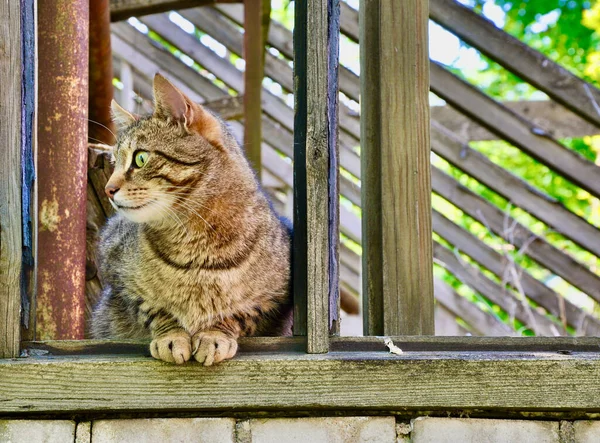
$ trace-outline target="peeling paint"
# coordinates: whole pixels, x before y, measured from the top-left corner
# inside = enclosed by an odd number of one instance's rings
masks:
[[[61,220],[59,213],[59,206],[57,201],[53,200],[49,202],[48,200],[44,200],[41,206],[39,216],[40,230],[52,232],[56,231]]]

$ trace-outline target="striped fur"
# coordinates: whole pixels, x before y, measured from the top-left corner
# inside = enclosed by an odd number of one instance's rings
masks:
[[[274,213],[240,147],[223,122],[188,99],[162,77],[155,78],[155,114],[144,118],[130,115],[116,105],[117,120],[127,125],[120,133],[114,152],[115,170],[107,185],[119,188],[114,197],[114,204],[120,207],[102,232],[99,248],[100,270],[105,289],[93,316],[92,333],[95,338],[152,338],[151,351],[153,356],[166,361],[181,363],[193,357],[207,365],[232,357],[237,350],[237,337],[256,335],[285,335],[291,333],[290,260],[291,231],[288,224]],[[134,154],[140,151],[148,152],[148,161],[142,168],[134,167]]]

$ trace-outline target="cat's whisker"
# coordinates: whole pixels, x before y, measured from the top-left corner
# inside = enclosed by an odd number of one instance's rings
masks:
[[[183,229],[185,234],[186,234],[186,239],[191,239],[189,231],[185,225],[173,210],[168,207],[167,204],[158,200],[155,200],[155,203],[160,211],[161,208],[171,219],[180,224]]]
[[[96,124],[106,129],[112,134],[115,139],[116,141],[117,139],[117,137],[113,131],[109,128],[103,124],[97,121],[87,118],[88,121],[92,123]]]
[[[174,196],[175,197],[175,201],[180,204],[186,209],[196,215],[201,219],[202,219],[207,226],[215,232],[216,232],[216,229],[200,214],[188,203],[184,201],[184,199],[180,197]],[[157,190],[156,192],[155,190],[153,194],[151,190],[150,194],[156,197],[160,197],[161,195],[160,193],[156,194]]]

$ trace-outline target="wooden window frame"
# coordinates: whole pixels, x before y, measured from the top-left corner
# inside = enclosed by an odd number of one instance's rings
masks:
[[[295,242],[295,277],[295,303],[307,309],[296,309],[296,338],[241,338],[238,357],[210,369],[194,363],[176,366],[148,358],[147,343],[132,341],[26,341],[30,334],[23,331],[19,340],[21,299],[35,301],[28,258],[15,254],[29,233],[22,218],[35,193],[27,175],[24,182],[19,173],[35,150],[35,57],[31,57],[31,39],[35,32],[35,0],[14,0],[8,3],[12,9],[28,15],[21,23],[1,22],[8,43],[23,49],[1,57],[0,78],[10,75],[10,66],[22,66],[22,77],[13,75],[4,102],[20,104],[19,111],[0,116],[3,153],[2,174],[13,182],[0,181],[0,197],[11,197],[2,214],[15,217],[8,226],[13,237],[2,237],[2,262],[8,272],[1,278],[0,309],[0,417],[85,417],[136,415],[158,415],[313,414],[468,414],[472,416],[571,418],[594,417],[600,410],[600,337],[552,338],[433,337],[432,321],[432,283],[426,267],[431,261],[431,218],[427,204],[431,188],[428,175],[428,128],[421,125],[427,118],[425,79],[416,88],[407,82],[382,82],[372,90],[373,79],[389,78],[392,69],[406,69],[404,76],[424,75],[426,45],[414,44],[426,33],[427,12],[419,0],[400,2],[362,1],[370,7],[361,32],[371,35],[362,44],[377,55],[399,44],[409,47],[395,60],[380,56],[377,64],[363,68],[363,92],[370,92],[363,129],[380,150],[367,149],[363,194],[374,198],[370,209],[377,219],[392,211],[394,223],[405,222],[407,227],[400,238],[391,237],[389,226],[364,227],[366,240],[372,244],[366,269],[367,331],[377,337],[336,337],[337,303],[336,247],[337,187],[337,97],[337,74],[336,45],[337,12],[334,0],[297,1],[296,45],[306,57],[296,64],[297,124],[300,129],[295,135],[296,226],[303,226]],[[412,127],[390,112],[397,104],[389,102],[391,90],[409,97],[417,120]],[[389,262],[408,261],[416,261],[393,279],[382,274]],[[403,201],[423,204],[412,213],[403,213],[388,196],[399,192]],[[402,21],[402,36],[384,41],[378,37],[391,30],[393,16]],[[388,353],[382,335],[387,333],[403,354]],[[384,188],[382,184],[402,179],[411,186]],[[15,182],[24,202],[14,199]],[[413,56],[415,71],[405,64]],[[35,227],[35,210],[28,221]],[[384,168],[393,162],[401,168]],[[406,315],[416,308],[417,316]],[[409,50],[420,46],[417,54]]]

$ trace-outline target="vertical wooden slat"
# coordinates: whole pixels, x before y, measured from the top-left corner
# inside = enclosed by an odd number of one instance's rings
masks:
[[[367,300],[365,308],[375,310],[367,313],[366,331],[373,334],[400,335],[434,334],[430,183],[429,110],[428,96],[429,82],[428,40],[428,3],[421,0],[381,1],[364,0],[361,4],[361,58],[365,70],[361,72],[363,135],[362,153],[365,157],[363,176],[363,204],[367,205],[363,217],[365,247],[364,258],[373,262],[366,262],[363,289]]]
[[[260,180],[261,170],[261,151],[262,129],[261,125],[262,113],[261,99],[262,83],[264,75],[264,52],[263,5],[265,0],[244,0],[244,57],[245,61],[244,82],[244,147],[248,158]]]
[[[22,245],[21,224],[21,158],[20,154],[21,142],[21,94],[22,90],[20,66],[22,61],[21,46],[21,9],[19,0],[0,2],[0,40],[4,49],[0,52],[0,104],[0,271],[0,358],[18,357],[19,344],[21,293],[21,249]]]
[[[380,104],[378,98],[380,94],[380,63],[378,63],[380,33],[378,33],[380,0],[361,0],[359,7],[359,20],[361,103],[361,195],[362,221],[362,238],[363,330],[365,335],[384,335],[383,306],[383,284],[382,225],[381,221],[382,213],[381,200],[382,196],[381,181],[381,152],[376,147],[380,146],[381,134],[380,125],[381,119]]]
[[[338,265],[338,186],[337,117],[338,89],[337,80],[339,25],[339,3],[335,0],[308,0],[295,3],[294,64],[294,87],[296,96],[294,147],[294,228],[294,276],[295,334],[307,334],[307,353],[326,353],[329,348],[329,331],[337,327]]]
[[[21,1],[22,11],[22,88],[21,131],[22,141],[21,158],[22,162],[21,167],[22,230],[23,240],[22,267],[21,312],[21,340],[34,340],[36,327],[37,253],[37,184],[35,175],[37,152],[37,9],[35,0]]]
[[[130,112],[135,112],[134,89],[134,82],[132,69],[130,64],[122,60],[120,68],[120,79],[123,86],[121,93],[121,99],[120,104],[122,107]]]
[[[34,180],[36,97],[35,0],[11,0],[0,3],[0,40],[2,47],[0,54],[0,358],[18,357],[21,331],[29,338],[33,336],[31,316],[35,302],[33,294],[35,290],[35,225],[31,225],[35,212],[35,184]]]

